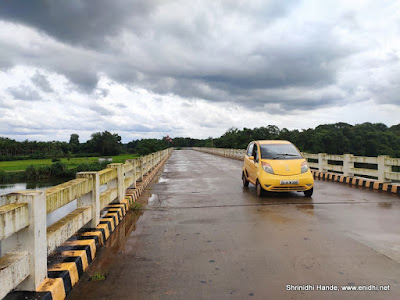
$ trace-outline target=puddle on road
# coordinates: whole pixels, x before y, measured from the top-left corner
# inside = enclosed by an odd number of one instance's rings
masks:
[[[161,197],[157,194],[151,194],[151,195],[148,199],[148,205],[151,206],[161,206],[162,202],[162,201]]]
[[[260,208],[256,210],[268,219],[268,220],[272,222],[282,224],[287,223],[292,220],[291,219],[287,217],[284,216],[277,211],[267,208]]]
[[[392,208],[393,204],[394,203],[386,202],[379,202],[378,205],[381,209],[382,208],[388,209]]]
[[[164,177],[160,177],[158,181],[159,183],[166,182],[170,181],[170,180]]]
[[[213,218],[208,218],[204,219],[201,219],[187,220],[179,222],[179,224],[184,225],[204,225],[202,224],[210,225],[214,225],[219,223],[220,221],[219,219]]]
[[[298,204],[300,205],[296,205],[297,210],[298,210],[306,214],[311,215],[313,216],[314,214],[314,205],[312,204]]]

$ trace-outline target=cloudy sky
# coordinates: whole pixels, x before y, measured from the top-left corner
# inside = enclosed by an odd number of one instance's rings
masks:
[[[79,134],[81,142],[86,141],[92,133],[107,130],[121,135],[124,143],[138,138],[161,137],[168,134],[173,137],[188,136],[197,138],[218,137],[231,127],[250,128],[271,125],[293,129],[312,128],[320,124],[343,122],[354,124],[365,122],[382,122],[389,126],[400,123],[400,1],[260,0],[181,1],[157,0],[103,0],[33,1],[13,0],[0,3],[0,135],[19,140],[69,140],[71,132]]]

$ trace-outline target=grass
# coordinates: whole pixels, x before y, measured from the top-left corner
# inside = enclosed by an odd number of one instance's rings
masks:
[[[130,206],[130,210],[137,211],[137,210],[141,210],[142,208],[142,204],[137,202],[135,202]]]
[[[95,274],[90,277],[90,280],[93,281],[101,281],[106,279],[106,278],[105,274],[99,272],[95,272]]]
[[[7,172],[11,172],[24,171],[29,165],[40,166],[45,166],[50,165],[53,163],[51,159],[33,159],[31,160],[5,161],[0,161],[0,169]],[[62,158],[61,161],[67,165],[68,169],[76,168],[79,164],[86,163],[92,163],[97,162],[99,157],[78,157],[74,158],[70,158],[69,160],[66,158]],[[132,159],[138,157],[137,155],[129,154],[124,154],[116,156],[112,156],[113,160],[112,163],[124,163],[126,159]]]

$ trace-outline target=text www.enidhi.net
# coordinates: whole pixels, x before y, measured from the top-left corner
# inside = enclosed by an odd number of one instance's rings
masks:
[[[289,291],[390,291],[390,285],[378,285],[374,284],[364,285],[339,285],[341,286],[335,285],[327,285],[313,284],[299,285],[295,285],[287,284],[286,286],[286,290]]]
[[[357,286],[341,286],[341,290],[344,291],[390,291],[390,285],[361,285]]]

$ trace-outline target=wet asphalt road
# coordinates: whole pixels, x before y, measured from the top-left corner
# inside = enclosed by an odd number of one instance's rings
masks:
[[[400,299],[400,197],[388,193],[371,191],[342,184],[316,180],[313,198],[305,198],[302,193],[271,194],[262,198],[257,198],[254,186],[243,188],[240,180],[242,162],[189,150],[185,151],[174,151],[158,181],[149,188],[146,210],[139,212],[130,212],[87,271],[87,273],[74,288],[68,299],[339,299]],[[361,285],[389,285],[391,291],[286,291],[287,284],[296,285],[310,285],[316,289],[318,285]],[[104,281],[88,280],[95,272],[107,275]]]

